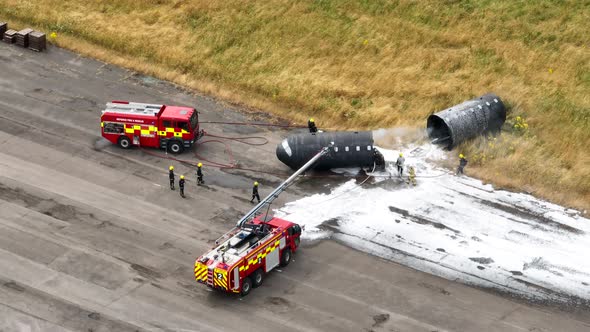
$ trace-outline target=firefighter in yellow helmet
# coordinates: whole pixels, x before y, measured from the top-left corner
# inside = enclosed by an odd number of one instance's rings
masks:
[[[169,172],[170,188],[171,190],[175,190],[174,183],[175,182],[174,167],[172,166],[169,167]]]
[[[396,161],[396,164],[399,177],[401,178],[403,174],[405,158],[403,156],[403,152],[402,154],[400,151],[399,156]]]
[[[315,122],[313,118],[310,118],[308,121],[308,126],[310,133],[316,133],[318,130],[315,124]]]
[[[204,183],[202,169],[202,163],[199,162],[197,166],[197,185],[205,184]]]
[[[459,154],[459,165],[457,169],[456,175],[464,174],[464,168],[467,164],[468,162],[464,155],[462,154],[463,153]]]
[[[258,187],[259,183],[258,182],[254,182],[253,188],[252,191],[252,197],[250,202],[253,203],[255,197],[257,200],[259,204],[261,202],[260,197],[258,191]]]
[[[183,198],[185,198],[184,191],[185,182],[185,178],[184,175],[181,175],[180,177],[179,184],[180,192],[180,196]]]

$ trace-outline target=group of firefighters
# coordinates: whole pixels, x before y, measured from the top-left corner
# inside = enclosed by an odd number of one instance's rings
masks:
[[[399,177],[402,178],[403,173],[404,169],[405,158],[403,157],[403,153],[399,153],[399,156],[396,161],[396,165]],[[408,170],[409,170],[408,180],[408,184],[412,184],[414,187],[417,184],[415,178],[416,177],[415,170],[413,166],[409,166]]]
[[[255,198],[259,202],[261,201],[259,196],[258,189],[259,184],[256,180],[253,185],[252,192],[252,196],[250,202],[253,203]],[[175,181],[174,166],[169,166],[169,173],[170,189],[175,191]],[[205,183],[203,179],[202,163],[198,163],[197,168],[197,185],[201,185]],[[186,197],[184,193],[185,183],[185,175],[180,175],[178,184],[180,192],[180,196],[184,198]],[[314,133],[318,132],[314,119],[310,118],[308,122],[308,127],[310,132]]]
[[[398,158],[396,162],[397,169],[399,177],[402,178],[403,173],[404,169],[405,158],[403,157],[403,153],[400,153]],[[457,169],[456,174],[457,175],[463,174],[464,168],[467,164],[467,160],[462,153],[459,156],[459,165]],[[412,184],[412,185],[416,186],[416,175],[414,166],[409,166],[408,171],[408,184]],[[317,133],[318,129],[313,118],[308,119],[308,128],[310,133]]]
[[[464,174],[464,169],[468,162],[464,155],[461,152],[459,155],[459,165],[455,174],[456,176]],[[403,173],[404,169],[405,158],[403,157],[403,153],[399,153],[399,156],[396,161],[396,164],[399,177],[402,178]],[[409,166],[408,171],[408,184],[412,184],[412,185],[416,186],[416,179],[415,181],[416,175],[415,170],[413,166]]]
[[[399,156],[396,161],[396,165],[399,177],[402,178],[404,170],[405,159],[403,153],[399,153]],[[464,173],[464,169],[467,164],[467,160],[463,154],[459,154],[459,165],[455,175],[459,175]],[[408,183],[416,187],[416,174],[414,166],[408,166]],[[252,196],[250,202],[253,203],[255,198],[260,202],[260,197],[258,191],[259,182],[255,181],[252,190]],[[201,185],[205,183],[203,179],[202,163],[198,163],[197,168],[197,185]],[[175,180],[174,167],[170,165],[169,170],[170,189],[175,191]],[[178,186],[180,190],[180,197],[185,198],[184,190],[185,184],[185,179],[184,175],[180,175]],[[318,132],[314,119],[311,117],[308,121],[308,126],[310,133],[314,133]]]
[[[259,183],[256,180],[253,185],[252,192],[252,196],[250,202],[253,203],[255,198],[259,202],[261,201],[258,190]],[[169,169],[169,173],[170,189],[175,191],[175,180],[174,167],[170,165]],[[204,184],[202,168],[202,163],[198,163],[197,168],[197,185],[201,185]],[[184,198],[186,197],[184,193],[185,181],[185,175],[180,175],[178,184],[180,192],[180,196]],[[314,119],[310,118],[308,122],[308,127],[310,132],[314,133],[318,132]]]
[[[197,185],[200,186],[205,183],[203,178],[202,163],[197,163]],[[253,185],[252,192],[252,197],[250,201],[253,204],[255,197],[259,203],[260,201],[260,197],[258,191],[259,182],[255,181]],[[169,173],[170,189],[175,191],[175,181],[174,166],[169,166]],[[180,196],[184,198],[186,197],[184,193],[185,183],[185,175],[180,175],[178,184],[180,192]]]

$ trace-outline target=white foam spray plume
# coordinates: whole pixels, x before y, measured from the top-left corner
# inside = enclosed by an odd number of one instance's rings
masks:
[[[393,128],[374,131],[374,138],[388,165],[384,172],[377,173],[374,179],[359,186],[357,180],[350,180],[335,188],[328,194],[317,194],[289,203],[275,211],[275,215],[305,226],[304,241],[332,238],[354,248],[433,274],[475,285],[493,288],[531,299],[547,301],[586,303],[590,300],[590,261],[584,255],[590,245],[590,221],[575,211],[523,194],[499,190],[467,176],[456,177],[453,171],[436,166],[452,155],[429,143],[411,144],[416,141],[427,142],[425,130],[405,128]],[[406,174],[400,179],[393,164],[399,153],[403,152],[407,165],[414,165],[417,175],[417,186],[408,185]]]
[[[393,128],[373,130],[373,138],[375,142],[375,145],[389,149],[398,149],[409,143],[415,144],[419,144],[426,141],[427,137],[426,131],[425,129],[406,127],[397,127]]]

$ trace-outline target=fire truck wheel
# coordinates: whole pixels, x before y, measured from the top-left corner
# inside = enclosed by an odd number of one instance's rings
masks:
[[[286,249],[285,248],[281,257],[280,264],[283,267],[287,266],[290,263],[291,259],[291,250],[287,248]]]
[[[121,148],[126,149],[127,149],[131,146],[131,142],[129,138],[126,136],[121,136],[118,140],[118,144]]]
[[[241,296],[245,296],[248,295],[251,290],[252,286],[252,282],[250,278],[248,277],[247,277],[243,279],[242,284]]]
[[[258,286],[262,285],[264,277],[264,273],[263,273],[262,269],[257,269],[253,274],[252,279],[253,277],[253,282],[252,287],[255,288],[260,287]]]
[[[169,151],[175,154],[181,153],[183,150],[183,146],[181,142],[177,141],[170,141],[169,144]]]

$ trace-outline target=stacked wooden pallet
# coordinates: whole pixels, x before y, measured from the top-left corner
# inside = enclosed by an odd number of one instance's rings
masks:
[[[16,37],[16,44],[19,46],[27,48],[29,44],[29,34],[34,31],[33,30],[29,28],[28,28],[17,32]]]
[[[46,41],[46,37],[45,33],[33,30],[29,28],[18,31],[12,29],[8,29],[8,23],[4,22],[0,22],[0,39],[5,42],[10,44],[15,43],[19,46],[23,47],[27,47],[33,50],[37,51],[41,51],[47,48]]]
[[[5,32],[6,32],[8,28],[8,24],[5,22],[0,22],[0,36],[3,36]]]
[[[17,31],[10,29],[3,34],[3,41],[10,44],[14,43],[16,39],[15,37],[17,33]]]
[[[46,49],[46,37],[44,33],[38,31],[34,31],[29,34],[29,48],[36,51],[41,51],[45,49]]]

